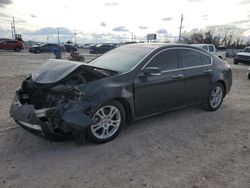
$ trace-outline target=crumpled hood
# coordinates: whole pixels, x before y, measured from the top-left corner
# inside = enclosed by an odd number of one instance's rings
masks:
[[[50,59],[36,72],[32,74],[32,78],[33,82],[44,84],[49,83],[54,83],[60,80],[68,75],[82,64],[83,63],[73,61],[61,60]]]
[[[111,76],[117,72],[114,71],[105,69],[92,66],[86,63],[78,62],[75,61],[61,60],[50,59],[43,65],[41,67],[38,71],[32,74],[32,81],[36,83],[43,84],[52,84],[57,82],[61,80],[66,77],[74,71],[80,67],[81,67],[87,71],[90,78],[91,79],[91,77],[89,74],[93,75],[94,77],[92,80],[100,79],[101,78]],[[84,79],[88,80],[88,77]]]
[[[250,57],[250,53],[246,52],[240,52],[235,55],[242,55]]]

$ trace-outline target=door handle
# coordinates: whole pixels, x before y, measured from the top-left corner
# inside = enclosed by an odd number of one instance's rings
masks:
[[[171,77],[176,78],[181,78],[185,76],[181,74],[180,74],[178,74]]]
[[[206,69],[205,68],[204,73],[209,73],[213,71],[210,69]]]

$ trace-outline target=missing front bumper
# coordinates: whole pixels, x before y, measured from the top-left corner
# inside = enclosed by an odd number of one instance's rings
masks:
[[[65,110],[61,115],[57,114],[56,119],[58,119],[58,122],[56,126],[50,121],[50,117],[56,110],[56,108],[46,109],[35,110],[33,105],[25,104],[22,105],[18,100],[16,96],[12,103],[10,110],[10,114],[13,119],[22,127],[32,132],[39,133],[46,136],[50,140],[60,140],[66,138],[67,140],[70,138],[74,138],[81,133],[85,132],[86,128],[96,123],[87,115],[84,112],[89,108],[90,104],[86,103],[80,103],[75,105],[68,110]]]

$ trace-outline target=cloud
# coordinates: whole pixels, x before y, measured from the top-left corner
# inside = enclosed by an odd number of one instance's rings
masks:
[[[104,22],[102,22],[101,21],[100,26],[105,27],[108,25]]]
[[[10,16],[4,13],[0,12],[0,17],[5,18],[9,18]]]
[[[7,5],[12,4],[12,0],[0,0],[0,7],[3,7]]]
[[[107,2],[103,5],[108,6],[116,6],[120,4],[117,2]]]
[[[204,1],[205,0],[188,0],[189,3],[196,3]]]
[[[235,25],[239,25],[243,24],[250,23],[250,19],[246,19],[248,20],[244,20],[236,21],[229,24]]]
[[[167,34],[168,33],[166,29],[160,29],[156,31],[156,33],[161,34]]]
[[[243,5],[244,4],[250,4],[250,0],[242,0],[238,3],[241,4]]]
[[[146,26],[139,26],[139,29],[143,29],[144,30],[149,28]]]
[[[45,28],[41,28],[37,30],[33,31],[30,32],[31,35],[57,35],[57,28],[47,27],[43,27]],[[58,29],[60,30],[59,31],[60,35],[72,35],[75,33],[71,31],[67,28],[63,27]]]
[[[202,20],[206,21],[207,19],[208,21],[208,15],[203,15],[202,18]]]
[[[172,19],[172,17],[166,17],[161,20],[163,21],[171,21]]]
[[[33,18],[37,18],[38,17],[34,14],[29,15]]]
[[[113,31],[121,32],[125,32],[129,31],[128,28],[127,30],[125,26],[119,26],[114,28],[113,27]]]

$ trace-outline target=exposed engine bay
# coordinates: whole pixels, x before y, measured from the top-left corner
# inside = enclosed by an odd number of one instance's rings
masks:
[[[26,109],[28,115],[29,120],[30,114],[34,113],[36,117],[48,127],[50,132],[63,134],[65,135],[72,134],[76,128],[78,130],[87,125],[95,123],[90,116],[91,103],[87,99],[84,92],[79,87],[96,80],[111,76],[115,74],[115,72],[103,69],[99,69],[94,67],[82,65],[78,66],[75,63],[73,69],[66,76],[59,80],[57,75],[61,76],[60,72],[65,71],[65,68],[70,69],[69,65],[63,68],[62,64],[60,66],[52,64],[53,67],[44,69],[48,71],[41,71],[35,76],[28,75],[22,83],[20,89],[17,90],[16,95],[16,99],[20,104],[20,111],[26,111],[21,107],[27,106],[31,107]],[[16,108],[19,106],[11,107],[11,114],[13,117],[19,112],[13,112],[12,108]],[[52,63],[62,63],[56,61],[46,65],[51,66]],[[58,73],[58,71],[57,67],[61,70]]]

